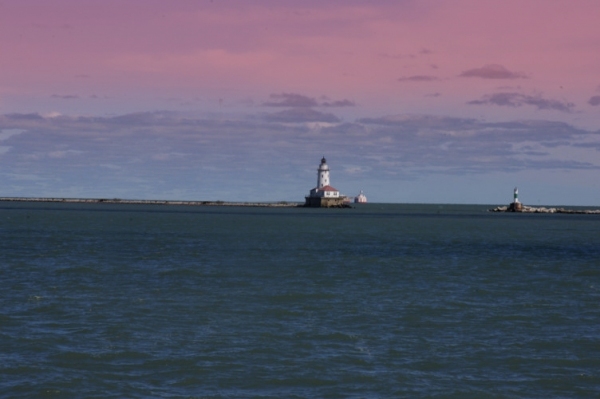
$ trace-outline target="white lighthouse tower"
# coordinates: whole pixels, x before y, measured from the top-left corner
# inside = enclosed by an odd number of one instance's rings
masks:
[[[330,177],[329,166],[327,165],[325,157],[323,157],[319,166],[318,171],[318,175],[317,188],[320,189],[326,186],[330,186]]]
[[[518,189],[516,186],[514,189],[514,201],[512,202],[516,203],[519,203],[518,196]]]

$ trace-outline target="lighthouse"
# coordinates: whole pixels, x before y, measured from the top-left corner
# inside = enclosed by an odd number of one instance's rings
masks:
[[[523,204],[519,201],[518,196],[518,189],[516,186],[514,189],[513,200],[513,202],[509,205],[508,210],[514,212],[522,212],[523,210]]]
[[[330,175],[329,166],[327,165],[325,157],[323,155],[323,157],[320,164],[318,168],[318,178],[317,185],[316,187],[320,189],[326,186],[329,186],[330,182]]]
[[[305,197],[306,201],[304,206],[313,207],[346,207],[345,202],[346,198],[340,194],[338,190],[330,185],[330,169],[324,156],[323,156],[317,170],[317,186],[310,190],[309,195]]]
[[[355,197],[354,202],[355,203],[367,203],[367,198],[364,194],[362,190],[361,190],[359,195]]]

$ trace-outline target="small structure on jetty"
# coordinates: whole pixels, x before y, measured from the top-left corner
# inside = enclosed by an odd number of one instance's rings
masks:
[[[367,203],[367,198],[364,194],[362,190],[361,190],[359,195],[354,198],[354,203]]]
[[[518,189],[516,186],[514,189],[513,200],[513,201],[509,206],[509,211],[516,212],[522,212],[523,210],[523,204],[519,201],[518,196]]]
[[[317,185],[315,188],[311,189],[309,195],[305,197],[305,207],[337,207],[341,208],[350,207],[347,203],[347,198],[340,194],[338,190],[330,185],[330,170],[328,166],[324,155],[318,168],[318,176]]]
[[[518,189],[519,188],[515,187],[513,193],[513,202],[508,205],[509,206],[499,207],[495,208],[489,211],[500,212],[526,212],[526,209],[532,209],[529,207],[527,207],[522,204],[519,200],[518,195]]]

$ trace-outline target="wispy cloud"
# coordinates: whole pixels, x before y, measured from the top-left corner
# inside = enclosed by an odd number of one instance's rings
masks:
[[[426,48],[423,48],[421,49],[415,53],[381,53],[380,52],[379,57],[387,59],[415,59],[422,56],[428,56],[435,53],[431,50]]]
[[[279,94],[272,94],[269,96],[271,100],[263,103],[264,106],[275,107],[314,107],[318,106],[318,102],[313,98],[308,97],[303,95],[292,93],[283,93]]]
[[[26,130],[18,129],[0,129],[0,141],[3,141],[8,139],[13,136],[23,133]]]
[[[320,107],[318,106],[327,107],[344,107],[355,106],[354,102],[346,99],[340,100],[331,100],[326,97],[322,97],[323,102],[319,102],[314,98],[295,93],[282,93],[280,94],[271,94],[269,97],[270,101],[263,102],[262,106],[275,107],[301,108]]]
[[[440,173],[439,167],[444,167],[447,173],[488,173],[492,170],[518,171],[530,168],[538,171],[551,169],[562,170],[600,169],[600,163],[576,158],[566,159],[560,155],[560,148],[570,147],[581,141],[595,141],[600,139],[600,133],[582,130],[561,122],[535,121],[517,121],[501,123],[492,123],[466,118],[439,117],[428,115],[399,115],[379,118],[365,118],[357,121],[366,126],[372,137],[387,138],[386,144],[380,143],[379,154],[399,167],[410,169],[435,170]],[[553,153],[543,149],[557,143]],[[403,148],[401,156],[393,154]]]
[[[338,117],[330,113],[323,113],[310,108],[291,108],[293,109],[284,110],[279,112],[266,115],[264,119],[271,122],[293,123],[316,122],[322,122],[335,123],[341,121]]]
[[[343,100],[327,101],[320,103],[320,106],[327,107],[352,107],[356,105],[354,102],[346,99]]]
[[[72,94],[64,95],[55,94],[51,95],[51,98],[64,99],[78,99],[81,98],[77,95],[70,95]]]
[[[588,104],[593,105],[591,106],[596,106],[600,105],[600,96],[593,96],[588,100]]]
[[[526,105],[530,105],[535,107],[539,110],[554,110],[568,113],[573,112],[574,104],[570,102],[543,98],[539,95],[533,96],[513,92],[511,93],[496,93],[484,96],[480,99],[467,102],[470,105],[492,105],[512,107],[520,107]]]
[[[438,77],[430,75],[415,75],[411,76],[398,78],[398,81],[403,82],[429,82],[441,80]]]
[[[487,79],[524,79],[528,77],[525,74],[511,71],[507,69],[501,65],[495,64],[489,64],[480,68],[476,68],[467,70],[463,72],[458,76],[463,77],[473,77]]]

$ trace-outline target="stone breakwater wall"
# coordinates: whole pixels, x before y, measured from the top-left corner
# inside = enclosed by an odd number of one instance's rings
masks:
[[[304,198],[306,199],[304,206],[305,207],[333,208],[352,208],[350,204],[347,201],[347,197],[328,198],[322,197],[314,197],[308,196]]]
[[[124,204],[147,205],[175,205],[198,206],[228,206],[251,207],[299,207],[303,204],[291,202],[275,202],[271,203],[251,202],[236,202],[214,201],[183,201],[161,200],[140,200],[118,199],[101,199],[57,198],[37,198],[15,197],[0,197],[0,201],[9,202],[32,202],[55,203],[73,203],[108,204]]]
[[[488,210],[491,212],[506,212],[529,213],[552,213],[575,214],[596,214],[600,215],[600,209],[596,210],[575,210],[560,208],[533,207],[528,206],[524,206],[519,210],[515,210],[510,206],[501,206]]]

